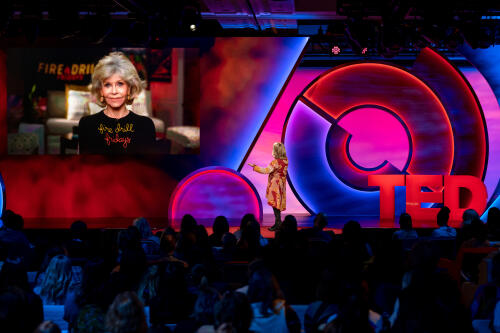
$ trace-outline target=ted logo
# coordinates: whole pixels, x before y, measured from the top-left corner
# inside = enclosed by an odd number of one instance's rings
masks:
[[[421,208],[421,203],[442,203],[451,209],[450,220],[461,220],[463,212],[467,209],[473,209],[481,215],[485,209],[487,202],[487,191],[485,186],[479,178],[467,175],[368,175],[368,185],[380,187],[380,219],[394,219],[395,203],[394,186],[406,186],[406,212],[411,215],[414,220],[434,220],[440,208]],[[460,207],[460,188],[468,190],[471,197],[467,207]],[[421,191],[424,187],[428,191]]]

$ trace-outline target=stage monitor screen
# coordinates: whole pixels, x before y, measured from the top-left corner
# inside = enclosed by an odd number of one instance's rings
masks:
[[[11,48],[7,50],[7,128],[8,132],[7,151],[9,155],[35,155],[52,154],[63,155],[86,154],[124,155],[163,154],[198,154],[200,150],[200,119],[199,115],[200,95],[200,48],[171,48],[160,49],[87,47],[89,48]]]

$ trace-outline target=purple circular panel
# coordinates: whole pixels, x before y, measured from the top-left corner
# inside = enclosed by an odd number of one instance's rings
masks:
[[[254,214],[258,220],[262,220],[262,204],[259,195],[251,182],[243,175],[231,169],[223,167],[207,167],[195,171],[187,176],[178,184],[171,197],[169,208],[169,218],[171,222],[176,221],[180,221],[185,214],[190,214],[197,219],[213,219],[217,216],[222,215],[230,219],[241,219],[245,214],[250,213]]]

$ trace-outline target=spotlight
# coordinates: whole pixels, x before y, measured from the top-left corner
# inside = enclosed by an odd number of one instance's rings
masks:
[[[331,50],[334,55],[336,55],[340,54],[341,50],[339,46],[335,45]]]
[[[189,2],[185,5],[181,11],[181,15],[179,23],[180,23],[180,33],[186,32],[191,33],[200,31],[201,17],[201,10],[196,2]]]

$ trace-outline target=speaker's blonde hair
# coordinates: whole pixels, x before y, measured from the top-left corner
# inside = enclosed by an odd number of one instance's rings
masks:
[[[127,84],[130,88],[130,96],[127,100],[127,104],[132,104],[134,98],[138,96],[145,87],[145,82],[141,80],[135,67],[129,59],[121,52],[112,52],[100,59],[93,72],[91,82],[89,89],[96,98],[97,102],[101,107],[106,105],[100,101],[101,95],[101,90],[103,82],[114,74],[118,74]]]
[[[280,159],[286,159],[287,157],[285,148],[283,143],[279,142],[275,142],[273,145],[273,151],[272,153],[273,157]]]

